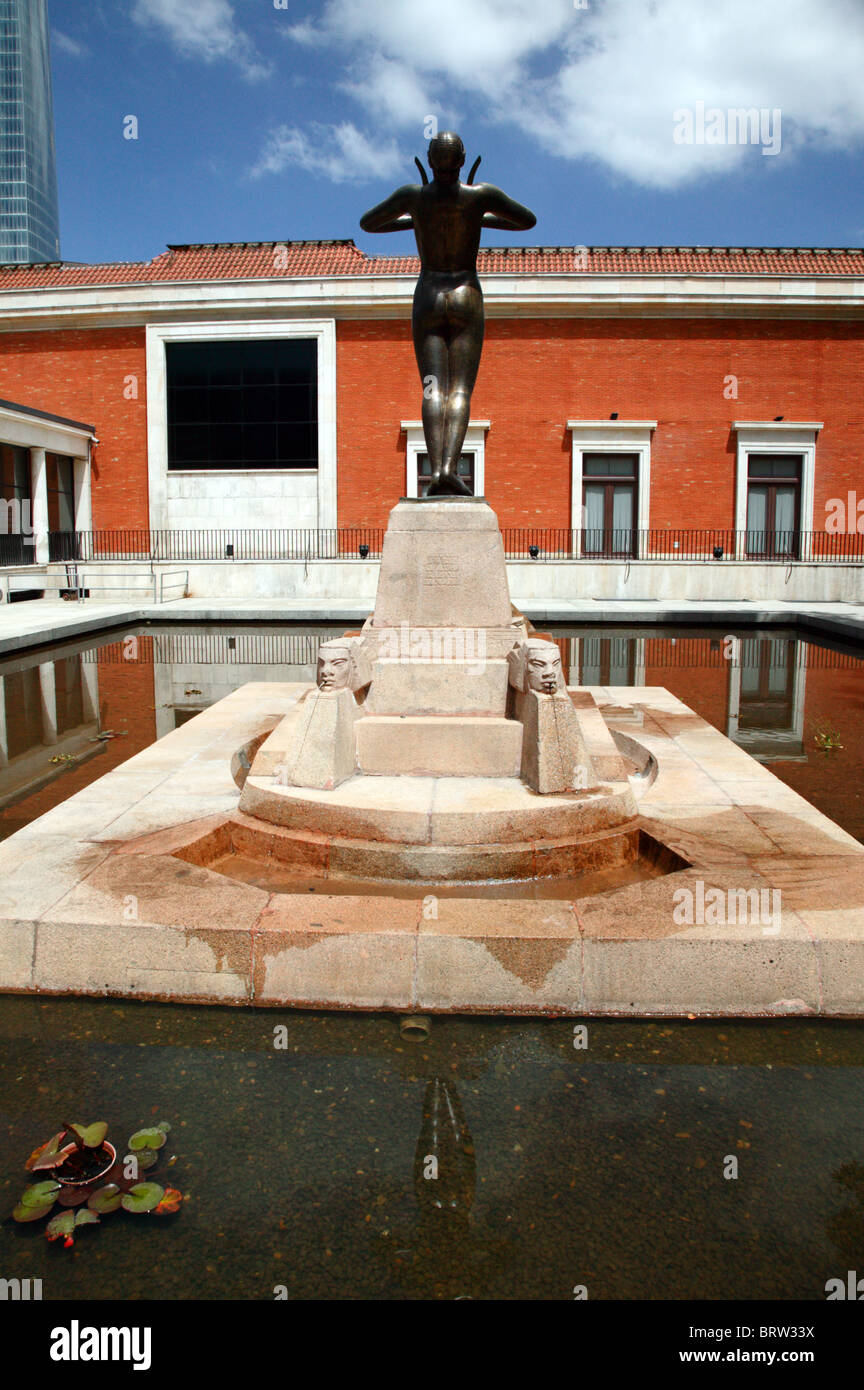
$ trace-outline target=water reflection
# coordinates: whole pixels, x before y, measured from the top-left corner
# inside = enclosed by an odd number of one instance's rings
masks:
[[[214,625],[148,627],[70,643],[0,662],[0,836],[10,833],[246,682],[313,681],[319,642],[342,630],[345,624],[279,625],[227,629]],[[665,686],[716,727],[860,839],[864,838],[864,737],[864,661],[860,655],[831,644],[803,639],[787,631],[722,633],[695,628],[558,628],[553,632],[570,684],[600,688],[641,685]]]

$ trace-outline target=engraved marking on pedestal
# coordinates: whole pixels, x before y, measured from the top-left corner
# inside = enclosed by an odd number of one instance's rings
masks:
[[[439,555],[425,561],[422,567],[421,583],[425,586],[437,588],[455,586],[459,585],[462,581],[461,567],[457,557]]]

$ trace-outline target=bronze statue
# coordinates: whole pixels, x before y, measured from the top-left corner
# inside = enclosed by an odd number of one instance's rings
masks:
[[[423,385],[422,418],[431,474],[428,496],[470,495],[470,490],[456,473],[469,420],[471,396],[478,370],[484,334],[483,297],[475,266],[482,227],[527,231],[536,224],[535,214],[491,184],[471,182],[480,160],[476,160],[466,184],[459,179],[466,155],[459,135],[442,131],[429,143],[428,158],[433,177],[430,183],[418,159],[423,184],[404,185],[360,218],[361,229],[370,233],[414,229],[421,266],[413,301],[412,324],[415,353]]]

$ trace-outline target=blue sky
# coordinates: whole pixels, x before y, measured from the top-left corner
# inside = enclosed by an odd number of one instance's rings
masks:
[[[414,248],[410,235],[364,236],[357,225],[360,214],[398,184],[416,179],[413,156],[424,152],[429,119],[463,134],[470,162],[482,153],[481,177],[499,184],[537,213],[537,228],[524,238],[489,232],[485,244],[606,245],[861,245],[864,240],[864,0],[536,0],[49,0],[63,258],[81,261],[150,259],[171,242],[352,238],[367,251],[396,253]],[[758,144],[735,141],[737,109],[759,111]],[[124,139],[124,117],[137,117],[138,139]]]

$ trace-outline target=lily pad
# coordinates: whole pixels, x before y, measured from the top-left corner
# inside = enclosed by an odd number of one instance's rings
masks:
[[[61,1150],[60,1145],[66,1131],[62,1130],[56,1134],[44,1144],[40,1146],[30,1155],[25,1164],[25,1168],[29,1171],[37,1171],[55,1168],[64,1163],[69,1154],[74,1151],[75,1145],[68,1145]]]
[[[12,1215],[15,1222],[24,1223],[39,1220],[50,1212],[54,1206],[53,1200],[46,1205],[38,1206],[25,1206],[21,1203],[17,1204],[13,1209]]]
[[[115,1183],[109,1183],[93,1192],[88,1199],[87,1204],[89,1210],[102,1214],[109,1214],[119,1209],[121,1202],[121,1192]]]
[[[159,1160],[158,1152],[154,1149],[144,1148],[135,1153],[127,1154],[123,1160],[123,1173],[126,1178],[137,1179],[138,1175],[148,1170],[157,1164]]]
[[[65,1208],[74,1208],[86,1202],[94,1189],[94,1184],[77,1187],[63,1187],[57,1197],[58,1204]]]
[[[81,1225],[98,1223],[99,1219],[98,1214],[86,1208],[75,1211],[65,1211],[52,1218],[47,1225],[45,1233],[48,1240],[52,1241],[62,1237],[64,1242],[64,1247],[68,1248],[74,1244],[74,1229]]]
[[[40,1207],[46,1204],[53,1204],[61,1188],[60,1184],[54,1180],[48,1179],[36,1183],[27,1187],[21,1197],[21,1205],[27,1207]]]
[[[182,1195],[178,1189],[169,1186],[165,1189],[164,1194],[156,1208],[154,1210],[154,1214],[159,1215],[174,1213],[179,1209],[182,1201]]]
[[[143,1182],[135,1185],[121,1197],[121,1204],[124,1210],[134,1213],[145,1213],[153,1211],[163,1198],[164,1190],[159,1184],[151,1182]]]
[[[129,1139],[129,1149],[136,1153],[144,1150],[157,1150],[165,1145],[167,1138],[167,1130],[159,1126],[147,1128],[135,1132]]]
[[[77,1214],[72,1211],[64,1211],[51,1219],[46,1228],[45,1234],[49,1242],[64,1236],[64,1242],[68,1245],[72,1244],[72,1233],[74,1229]]]
[[[85,1147],[90,1148],[98,1148],[102,1143],[109,1127],[106,1122],[96,1122],[89,1125],[72,1124],[69,1128],[78,1135]]]

